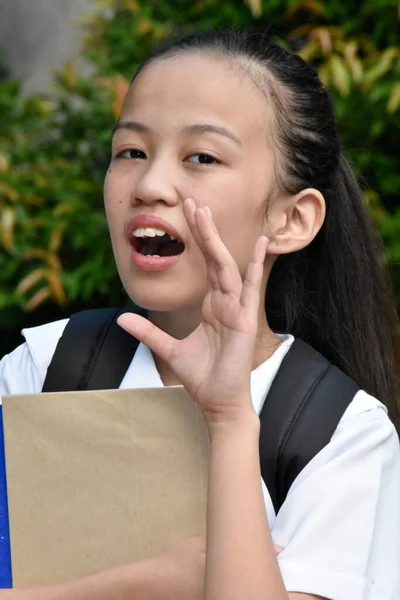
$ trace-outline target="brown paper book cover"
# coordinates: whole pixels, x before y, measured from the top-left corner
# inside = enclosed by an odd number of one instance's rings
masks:
[[[161,550],[185,539],[205,532],[208,459],[208,435],[203,413],[180,385],[166,388],[56,393],[4,396],[3,411],[13,579],[14,587],[57,583],[149,557]]]

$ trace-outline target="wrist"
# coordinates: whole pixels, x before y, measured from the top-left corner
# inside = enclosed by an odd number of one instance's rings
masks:
[[[76,600],[106,600],[113,598],[120,600],[130,600],[134,598],[140,600],[159,600],[163,599],[162,590],[158,588],[156,565],[149,559],[120,566],[67,583],[49,588],[49,596],[42,596],[48,600],[66,600],[72,598]]]
[[[214,440],[225,439],[229,439],[245,436],[256,436],[258,441],[260,429],[260,421],[258,416],[251,403],[249,406],[238,408],[236,407],[220,413],[216,419],[215,415],[211,418],[206,417],[210,440],[211,444]]]
[[[165,591],[160,580],[160,574],[158,562],[156,558],[151,558],[146,560],[142,560],[129,565],[124,566],[120,568],[120,573],[116,568],[115,573],[118,581],[117,585],[121,594],[121,598],[125,598],[125,593],[127,600],[134,598],[140,600],[164,600],[165,596]]]

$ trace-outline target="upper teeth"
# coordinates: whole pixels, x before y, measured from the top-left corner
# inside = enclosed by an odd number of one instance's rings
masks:
[[[132,235],[136,237],[150,237],[163,236],[167,234],[166,232],[160,229],[154,228],[138,228],[133,231]],[[170,236],[171,240],[176,240],[176,238],[169,234],[168,235]]]

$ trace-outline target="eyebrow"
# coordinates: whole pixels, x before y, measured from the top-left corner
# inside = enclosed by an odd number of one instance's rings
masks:
[[[116,132],[121,129],[125,129],[138,132],[141,133],[150,133],[151,129],[148,127],[138,122],[134,121],[121,121],[117,122],[112,131],[112,138]]]
[[[229,139],[242,148],[241,140],[229,130],[223,127],[210,124],[192,124],[184,127],[182,131],[188,135],[201,134],[205,134],[209,133],[221,135]],[[112,137],[119,129],[125,129],[142,133],[151,133],[151,128],[141,123],[134,121],[119,121],[114,127],[112,131]]]

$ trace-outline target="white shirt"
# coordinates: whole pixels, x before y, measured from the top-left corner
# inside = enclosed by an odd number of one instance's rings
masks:
[[[349,405],[328,445],[306,466],[293,483],[281,509],[276,516],[268,491],[263,483],[266,510],[274,542],[285,547],[278,560],[287,591],[294,591],[314,594],[334,600],[400,600],[400,450],[398,436],[384,405],[361,390]],[[22,331],[26,342],[0,361],[0,395],[40,392],[56,345],[68,321],[63,320]],[[293,341],[293,335],[282,336],[282,343],[271,357],[251,373],[251,391],[253,404],[259,414],[266,395],[284,357]],[[141,343],[119,388],[158,387],[163,385],[149,349]]]

